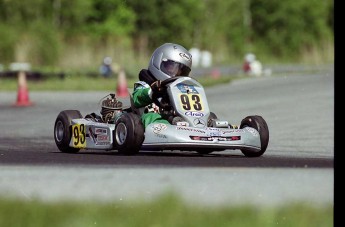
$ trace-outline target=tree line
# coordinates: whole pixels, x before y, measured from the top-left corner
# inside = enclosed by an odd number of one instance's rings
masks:
[[[47,66],[52,65],[59,66],[68,50],[82,48],[86,49],[90,52],[112,48],[118,44],[125,46],[138,57],[142,56],[146,57],[159,45],[166,42],[175,42],[187,47],[195,47],[215,53],[215,60],[220,63],[243,56],[247,52],[255,52],[276,59],[288,60],[299,59],[301,54],[311,52],[315,50],[322,51],[326,47],[332,49],[334,41],[334,4],[332,0],[240,0],[176,0],[172,1],[166,0],[63,0],[0,0],[0,63],[7,63],[15,61],[32,61],[35,65]]]

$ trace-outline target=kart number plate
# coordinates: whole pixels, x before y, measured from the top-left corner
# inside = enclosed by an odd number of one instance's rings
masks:
[[[182,109],[189,111],[202,111],[203,109],[203,103],[200,95],[198,94],[180,94],[180,102]]]
[[[73,147],[78,148],[85,148],[86,146],[86,129],[84,124],[76,124],[72,126],[72,133]]]

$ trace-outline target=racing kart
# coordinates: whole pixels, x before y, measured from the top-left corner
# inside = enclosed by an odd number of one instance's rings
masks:
[[[79,110],[64,110],[59,113],[54,124],[54,139],[59,150],[63,152],[74,153],[81,149],[110,150],[117,150],[120,154],[131,155],[136,154],[142,150],[159,151],[168,150],[195,151],[201,154],[208,154],[212,152],[239,149],[246,157],[258,157],[264,154],[267,148],[269,140],[269,131],[266,121],[259,115],[248,116],[243,119],[238,127],[234,127],[225,120],[220,120],[215,113],[210,111],[203,86],[197,81],[190,77],[172,77],[161,82],[162,91],[153,93],[152,98],[161,113],[171,124],[151,123],[144,128],[141,118],[141,111],[134,106],[132,97],[130,96],[130,106],[124,108],[121,102],[116,99],[115,94],[110,94],[103,98],[100,115],[93,113],[82,116]]]

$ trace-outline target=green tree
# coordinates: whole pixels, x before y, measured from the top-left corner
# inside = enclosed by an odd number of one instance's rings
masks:
[[[117,45],[117,53],[124,52],[131,55],[125,59],[133,59],[133,56],[143,59],[150,55],[155,48],[165,42],[176,42],[188,48],[193,47],[211,51],[214,57],[214,62],[220,64],[229,62],[229,58],[235,59],[242,59],[244,52],[251,51],[278,59],[297,59],[306,52],[312,52],[316,49],[321,49],[325,46],[331,49],[334,44],[334,0],[286,0],[282,1],[262,0],[177,0],[173,1],[165,0],[153,0],[147,1],[135,0],[0,0],[0,63],[18,60],[18,56],[26,56],[32,64],[43,65],[50,65],[59,64],[61,59],[66,59],[66,51],[71,46],[73,50],[83,52],[86,56],[82,61],[90,59],[95,55],[94,51],[99,49],[99,55]],[[133,50],[127,49],[133,43]]]
[[[199,26],[199,22],[203,17],[203,1],[195,0],[177,0],[173,1],[165,0],[152,0],[148,2],[140,0],[130,0],[126,3],[137,13],[136,28],[132,35],[135,45],[136,50],[144,50],[143,46],[147,46],[150,52],[151,51],[163,43],[168,42],[173,42],[178,43],[187,47],[189,47],[194,43],[195,27]]]
[[[50,8],[53,9],[52,16],[53,14],[53,22],[57,29],[64,33],[64,35],[71,36],[78,34],[82,32],[88,19],[93,13],[93,0],[75,0],[71,1],[67,0],[53,0]]]
[[[249,22],[247,17],[248,5],[248,0],[239,1],[235,0],[221,1],[223,0],[205,0],[206,5],[206,9],[203,15],[204,19],[202,20],[202,24],[199,29],[201,30],[201,42],[200,48],[207,49],[214,53],[219,53],[218,58],[216,55],[216,61],[225,62],[228,55],[237,56],[243,53],[243,50],[247,44],[246,42],[248,35],[248,30]]]
[[[1,23],[0,24],[0,35],[1,39],[0,44],[0,64],[7,63],[11,61],[15,58],[15,50],[16,44],[18,40],[17,34],[13,26],[7,24]]]
[[[58,57],[59,46],[58,39],[59,37],[56,31],[53,27],[50,3],[43,0],[32,0],[28,1],[12,0],[10,1],[0,0],[0,19],[2,26],[0,25],[2,41],[0,45],[1,52],[0,57],[4,62],[19,61],[25,60],[25,58],[29,58],[33,63],[42,64],[51,64],[57,61]]]
[[[118,37],[123,36],[128,36],[135,28],[135,23],[136,14],[125,4],[123,0],[93,0],[93,7],[92,14],[88,16],[84,27],[86,28],[89,33],[95,35],[99,37],[105,37],[114,35]]]
[[[290,0],[279,1],[263,0],[251,0],[250,9],[252,17],[252,22],[251,27],[252,31],[251,36],[251,42],[258,44],[264,49],[279,57],[296,56],[304,49],[317,45],[331,37],[331,31],[327,23],[327,19],[329,14],[329,7],[332,2],[328,0],[323,1],[315,0],[302,0],[298,1]]]

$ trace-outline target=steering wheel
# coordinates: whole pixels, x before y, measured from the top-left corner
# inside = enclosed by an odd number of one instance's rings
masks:
[[[154,92],[152,95],[152,101],[159,107],[165,109],[169,106],[168,103],[162,102],[163,99],[158,100],[161,96],[162,98],[165,93],[166,95],[166,89],[167,85],[175,81],[180,78],[182,77],[178,76],[175,76],[177,77],[172,77],[165,80],[161,81],[161,87],[163,91],[161,92]]]
[[[169,84],[175,81],[180,78],[182,77],[180,76],[174,76],[176,77],[172,77],[162,81],[161,84],[162,87],[165,87]]]

